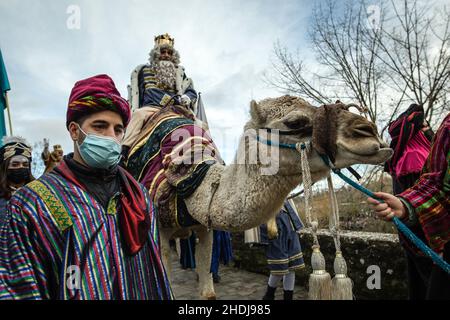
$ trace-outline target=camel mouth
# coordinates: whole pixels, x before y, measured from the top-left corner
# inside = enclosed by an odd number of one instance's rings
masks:
[[[382,147],[384,148],[380,148],[379,151],[392,151],[393,153],[393,149],[389,147]]]
[[[379,148],[374,152],[370,152],[366,153],[364,152],[358,153],[353,151],[353,153],[354,153],[360,156],[369,156],[369,157],[373,156],[377,156],[381,154],[386,154],[393,153],[393,151],[391,148],[387,147],[381,147],[383,148]]]
[[[338,146],[339,147],[352,158],[360,163],[365,164],[379,164],[384,162],[388,160],[393,155],[393,151],[391,148],[382,146],[375,144],[367,148],[362,149],[358,148],[355,148],[339,143]]]
[[[378,164],[383,163],[393,156],[393,151],[392,149],[388,147],[382,147],[384,148],[379,148],[376,152],[370,153],[362,153],[360,154],[356,153],[357,156],[361,158],[361,161],[370,164]]]

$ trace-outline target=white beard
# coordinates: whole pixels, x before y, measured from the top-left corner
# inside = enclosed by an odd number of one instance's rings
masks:
[[[155,63],[153,67],[155,71],[157,81],[166,89],[170,89],[174,90],[175,89],[176,79],[176,71],[175,64],[171,61],[163,61],[165,60]]]

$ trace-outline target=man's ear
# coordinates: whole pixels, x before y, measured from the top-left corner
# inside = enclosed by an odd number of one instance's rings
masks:
[[[68,127],[68,130],[72,140],[75,141],[77,141],[79,138],[79,133],[80,131],[77,124],[75,122],[71,122]]]
[[[256,124],[260,124],[260,125],[264,124],[266,119],[265,118],[262,114],[261,109],[257,102],[254,100],[252,100],[250,104],[250,114],[252,119]]]

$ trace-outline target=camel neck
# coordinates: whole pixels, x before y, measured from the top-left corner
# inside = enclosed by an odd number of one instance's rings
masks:
[[[223,216],[211,217],[213,228],[220,228],[228,230],[240,230],[253,227],[265,223],[272,216],[274,212],[279,211],[288,195],[301,181],[301,175],[290,176],[270,175],[261,175],[259,165],[232,165],[227,167],[221,180],[219,196],[214,201],[214,206],[219,206],[224,203],[230,203],[229,207],[222,211]]]

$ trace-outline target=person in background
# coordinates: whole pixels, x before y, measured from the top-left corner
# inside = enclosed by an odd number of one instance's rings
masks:
[[[60,164],[50,172],[18,190],[10,200],[7,208],[8,220],[0,230],[0,281],[0,299],[123,300],[169,300],[174,297],[161,258],[156,217],[146,189],[118,164],[121,156],[121,142],[131,114],[128,102],[121,97],[112,79],[104,74],[77,81],[70,95],[66,116],[66,127],[74,145],[74,152],[65,156]]]
[[[228,265],[233,259],[231,239],[230,233],[225,231],[213,230],[213,244],[210,271],[212,275],[214,283],[219,283],[221,278],[219,274],[219,264]],[[195,232],[192,232],[191,236],[186,239],[180,239],[180,263],[183,269],[196,269],[195,253],[196,237]]]
[[[210,270],[211,271],[214,283],[219,283],[221,279],[219,272],[219,264],[228,265],[233,259],[231,236],[230,232],[217,230],[213,230],[213,245],[212,258]]]
[[[425,118],[423,107],[421,105],[413,104],[389,125],[388,131],[392,139],[390,146],[394,151],[393,155],[385,164],[385,170],[391,175],[393,183],[393,194],[399,194],[413,186],[420,176],[423,167],[431,149],[431,142],[434,134]],[[409,297],[412,300],[425,300],[427,283],[431,273],[432,263],[430,259],[413,253],[414,251],[408,249],[409,242],[399,233],[400,242],[405,252],[407,264],[408,285]],[[421,239],[426,239],[419,225],[411,226],[414,233],[419,235]]]
[[[179,244],[180,242],[179,248],[180,264],[183,270],[184,269],[195,269],[196,267],[195,256],[195,247],[197,238],[195,232],[192,231],[191,235],[186,239],[179,239]]]
[[[391,175],[393,180],[393,190],[394,194],[400,193],[414,185],[420,176],[423,167],[431,149],[431,142],[434,134],[425,118],[423,107],[421,105],[413,104],[389,125],[388,131],[391,137],[390,148],[394,149],[394,154],[385,164],[385,171]]]
[[[275,300],[275,292],[280,281],[283,280],[284,300],[293,300],[293,296],[295,284],[295,270],[301,269],[305,267],[298,231],[303,228],[303,224],[294,208],[289,201],[285,201],[284,206],[276,217],[276,221],[278,232],[278,237],[274,239],[268,239],[267,228],[265,224],[260,227],[261,241],[262,244],[267,244],[266,251],[267,264],[270,271],[266,292],[262,299],[265,300]]]
[[[383,203],[369,197],[367,201],[379,217],[390,222],[394,216],[400,219],[435,252],[442,256],[445,261],[450,262],[450,214],[450,114],[446,115],[435,136],[432,143],[430,152],[418,181],[413,186],[398,194],[394,195],[376,191],[375,196],[383,200]],[[450,299],[450,275],[438,266],[432,263],[430,258],[424,255],[415,245],[404,239],[405,247],[410,257],[416,258],[427,259],[429,267],[421,267],[416,261],[416,269],[419,274],[421,283],[414,295],[410,297],[413,299]],[[407,279],[413,282],[414,279]]]
[[[13,194],[21,187],[34,180],[31,170],[32,152],[31,146],[23,138],[14,136],[3,137],[3,144],[0,148],[0,227],[6,219],[6,206]]]
[[[123,142],[123,153],[125,158],[130,148],[138,139],[141,132],[145,125],[156,112],[161,109],[175,104],[180,105],[193,112],[198,96],[194,88],[192,79],[187,77],[185,73],[185,69],[180,63],[180,55],[174,46],[174,39],[167,34],[156,36],[154,46],[149,54],[150,58],[148,64],[138,66],[132,73],[130,90],[131,89],[130,99],[133,110],[133,114]]]

